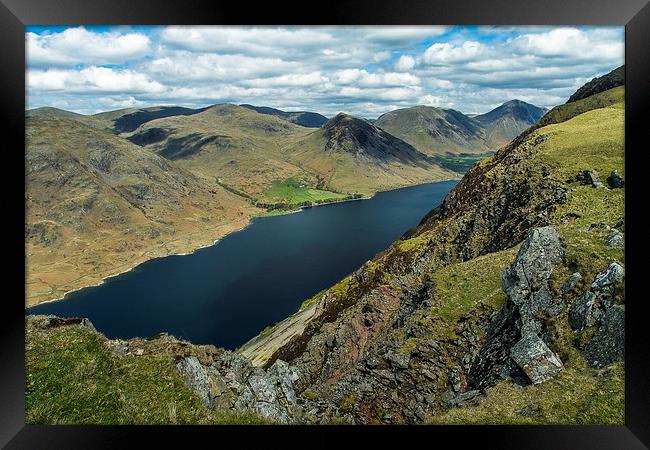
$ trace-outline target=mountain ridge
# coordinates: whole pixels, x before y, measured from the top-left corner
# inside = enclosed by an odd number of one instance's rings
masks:
[[[255,106],[248,104],[240,104],[239,106],[251,109],[259,113],[273,115],[280,117],[292,123],[311,128],[317,128],[323,125],[328,119],[328,118],[316,112],[304,111],[296,111],[288,112],[265,106]]]
[[[469,116],[453,109],[428,106],[416,106],[395,110],[381,115],[375,123],[379,127],[404,140],[428,155],[443,155],[449,153],[482,153],[495,150],[508,142],[525,129],[534,124],[547,110],[518,100],[511,100],[484,114]]]

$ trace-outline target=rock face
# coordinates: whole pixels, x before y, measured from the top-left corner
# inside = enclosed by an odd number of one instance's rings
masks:
[[[242,356],[231,352],[225,352],[222,356],[211,365],[205,366],[194,356],[188,356],[177,362],[176,366],[188,387],[197,394],[206,407],[213,409],[229,409],[241,411],[253,410],[261,416],[281,424],[297,423],[301,412],[293,386],[299,375],[297,369],[280,360],[276,361],[268,370],[253,368],[249,360]]]
[[[621,265],[615,262],[611,262],[605,270],[597,274],[591,286],[591,288],[601,296],[610,297],[616,293],[617,285],[623,281],[625,276],[625,270]]]
[[[598,326],[597,330],[585,347],[585,356],[587,360],[593,367],[601,368],[624,358],[625,306],[616,303],[619,297],[624,291],[622,284],[625,276],[624,268],[616,262],[612,262],[602,271],[597,274],[589,290],[576,299],[571,306],[569,316],[569,322],[574,332],[579,332],[586,328]]]
[[[521,246],[514,263],[502,274],[503,288],[508,298],[502,308],[489,325],[485,342],[473,364],[469,374],[469,387],[484,388],[491,386],[500,378],[510,378],[522,384],[529,382],[538,383],[548,380],[563,368],[562,363],[559,358],[541,339],[543,316],[556,316],[564,309],[563,299],[554,297],[550,287],[550,279],[554,266],[562,262],[564,255],[564,251],[559,236],[553,227],[548,226],[530,230],[527,238]]]
[[[609,89],[626,84],[625,83],[625,66],[621,66],[602,76],[594,78],[580,88],[568,99],[567,103],[571,103]]]
[[[622,305],[615,305],[607,309],[602,324],[594,336],[585,348],[585,357],[593,367],[600,368],[604,367],[624,357],[625,313],[625,307]]]
[[[579,331],[587,327],[596,325],[602,319],[603,313],[600,302],[593,292],[588,291],[576,299],[571,306],[569,316],[569,321],[570,325],[574,331]]]

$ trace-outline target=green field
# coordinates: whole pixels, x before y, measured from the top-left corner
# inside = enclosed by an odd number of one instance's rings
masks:
[[[446,169],[459,173],[465,173],[475,162],[491,156],[494,152],[485,152],[487,153],[475,154],[471,154],[463,153],[455,155],[451,154],[439,155],[432,156],[438,165]]]
[[[273,212],[290,210],[305,206],[311,206],[317,204],[333,202],[361,197],[361,195],[347,195],[318,189],[307,186],[306,183],[294,178],[289,178],[283,181],[276,180],[269,189],[266,190],[258,200],[256,204],[267,209],[269,212]]]

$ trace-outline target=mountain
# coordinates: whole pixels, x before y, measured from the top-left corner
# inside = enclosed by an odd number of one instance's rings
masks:
[[[105,277],[117,274],[152,257],[187,251],[213,242],[216,238],[245,225],[250,217],[258,211],[245,200],[212,183],[207,183],[168,160],[111,133],[58,113],[54,115],[31,114],[26,120],[26,209],[27,301],[29,305],[61,296],[67,291],[98,283]]]
[[[150,121],[140,126],[128,139],[167,158],[177,161],[182,166],[202,177],[213,179],[218,178],[219,182],[259,202],[268,203],[277,183],[295,184],[292,180],[296,180],[312,189],[347,195],[371,192],[452,177],[456,175],[440,168],[431,160],[407,144],[361,119],[338,115],[317,129],[299,126],[273,115],[259,113],[248,108],[234,105],[217,105],[195,115],[172,117]],[[355,175],[356,170],[363,176]]]
[[[487,113],[475,116],[474,119],[481,123],[485,130],[485,138],[489,146],[493,148],[497,148],[508,143],[517,136],[524,130],[537,122],[549,109],[541,108],[519,100],[511,100],[492,110]]]
[[[168,159],[174,160],[180,165],[202,177],[213,181],[218,178],[220,182],[241,193],[258,198],[277,180],[285,180],[295,176],[312,185],[318,181],[314,175],[306,172],[300,167],[287,161],[280,152],[281,147],[292,140],[308,134],[312,129],[299,126],[273,115],[261,114],[247,108],[228,104],[212,106],[197,114],[156,119],[145,123],[128,136],[129,140]]]
[[[416,106],[409,108],[399,109],[381,115],[375,123],[376,126],[407,142],[422,152],[429,155],[436,155],[448,153],[482,153],[491,149],[485,141],[484,131],[481,123],[455,110],[424,106]]]
[[[76,113],[52,107],[40,107],[32,109],[26,111],[25,116],[28,117],[48,117],[74,120],[95,128],[105,129],[109,129],[109,124],[103,120],[95,118],[91,116]]]
[[[262,114],[267,114],[282,118],[292,123],[306,127],[317,128],[327,122],[328,118],[318,113],[312,112],[299,111],[297,112],[287,112],[268,107],[263,107],[246,104],[238,105],[250,109]]]
[[[293,162],[308,170],[318,174],[321,186],[339,192],[360,192],[367,193],[431,181],[438,179],[454,178],[455,174],[438,166],[434,160],[405,142],[364,120],[343,113],[339,113],[322,126],[284,149],[284,154]]]
[[[621,66],[600,77],[596,77],[577,90],[568,100],[567,103],[571,103],[596,94],[625,84],[625,66]]]
[[[25,111],[27,117],[37,116],[58,117],[75,120],[97,128],[107,129],[116,134],[127,134],[132,132],[144,123],[159,118],[181,115],[190,115],[199,113],[207,108],[195,109],[173,106],[155,106],[146,108],[129,108],[103,112],[92,115],[85,115],[51,107],[41,107]]]
[[[174,116],[184,116],[198,114],[207,108],[195,109],[173,106],[155,106],[157,107],[141,108],[136,109],[132,108],[94,114],[94,118],[105,121],[110,121],[112,130],[117,134],[131,132],[137,129],[142,124],[156,119]]]
[[[449,154],[480,154],[497,149],[511,140],[542,117],[547,110],[518,100],[512,100],[483,115],[466,115],[456,110],[424,106],[419,106],[392,111],[379,117],[374,124],[409,143],[419,150],[431,156],[443,156]]]
[[[443,202],[393,244],[338,283],[306,300],[297,312],[232,353],[206,345],[196,345],[163,335],[148,339],[110,340],[98,333],[87,320],[28,316],[26,329],[27,423],[84,422],[88,416],[79,414],[79,408],[62,409],[61,404],[91,404],[95,420],[102,423],[225,423],[240,422],[390,424],[623,424],[625,420],[625,248],[625,186],[605,180],[614,171],[625,178],[624,86],[618,86],[558,107],[545,115],[547,125],[536,123],[490,157],[473,166]],[[374,161],[383,170],[391,166],[382,161],[398,157],[381,144],[391,139],[365,121],[341,115],[299,138],[307,154],[327,153],[346,160]],[[420,163],[422,157],[404,148],[412,156],[399,164]],[[152,370],[162,376],[142,384]],[[53,145],[43,138],[35,148]],[[54,171],[55,163],[40,168]]]

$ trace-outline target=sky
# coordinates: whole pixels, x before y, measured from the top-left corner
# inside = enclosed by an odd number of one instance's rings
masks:
[[[347,26],[323,27],[145,26],[59,27],[26,27],[26,54],[27,108],[50,106],[85,114],[125,108],[167,105],[202,107],[219,103],[248,104],[273,107],[289,111],[316,111],[329,117],[341,112],[371,119],[391,110],[417,105],[424,105],[455,109],[465,113],[484,113],[509,100],[517,99],[548,108],[565,102],[576,89],[594,77],[608,72],[624,63],[624,31],[623,27]]]

